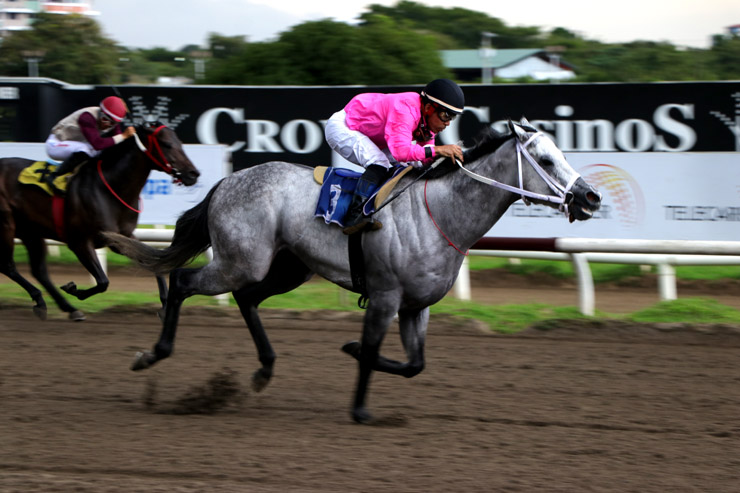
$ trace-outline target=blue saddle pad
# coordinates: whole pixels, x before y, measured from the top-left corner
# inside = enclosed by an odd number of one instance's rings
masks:
[[[362,174],[348,169],[329,167],[325,172],[318,202],[315,214],[316,217],[322,217],[326,224],[335,224],[344,228],[343,219],[349,207],[359,178]]]
[[[358,180],[362,173],[343,168],[328,167],[325,172],[316,211],[314,217],[322,217],[327,224],[336,224],[344,228],[344,217],[351,203]],[[382,184],[371,188],[370,197],[364,206],[363,211],[367,216],[375,213],[375,195],[382,188]],[[397,166],[389,180],[401,172],[405,167]]]

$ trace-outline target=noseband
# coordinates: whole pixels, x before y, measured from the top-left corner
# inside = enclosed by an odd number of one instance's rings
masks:
[[[458,165],[463,172],[474,179],[483,183],[515,193],[519,194],[527,206],[531,203],[529,199],[534,199],[559,205],[557,209],[567,215],[569,214],[568,207],[572,202],[574,198],[571,188],[581,175],[575,173],[566,186],[562,186],[543,169],[530,154],[527,148],[537,138],[544,134],[537,132],[529,138],[526,142],[522,143],[519,139],[515,137],[516,141],[517,159],[519,182],[519,187],[515,187],[477,174],[467,169],[457,160],[455,160]],[[529,163],[555,194],[556,195],[546,195],[533,192],[524,189],[523,179],[522,154]]]

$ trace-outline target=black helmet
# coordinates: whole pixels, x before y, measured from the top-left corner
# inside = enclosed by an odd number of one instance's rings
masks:
[[[429,101],[440,105],[449,111],[455,114],[462,114],[464,107],[464,96],[460,87],[454,81],[447,79],[436,79],[426,85],[425,89],[421,92],[421,96]]]

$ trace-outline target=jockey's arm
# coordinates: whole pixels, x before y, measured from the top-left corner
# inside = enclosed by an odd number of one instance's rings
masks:
[[[100,134],[95,116],[90,113],[86,112],[81,114],[78,120],[79,127],[83,135],[93,148],[97,150],[101,150],[110,147],[123,140],[123,138],[119,129],[113,137],[105,137]]]

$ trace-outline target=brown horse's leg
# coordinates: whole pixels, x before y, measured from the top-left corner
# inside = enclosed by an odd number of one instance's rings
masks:
[[[27,280],[18,272],[15,264],[12,260],[8,261],[0,261],[0,271],[27,291],[31,298],[35,303],[33,311],[36,316],[42,320],[46,320],[47,316],[47,309],[42,292]]]
[[[47,248],[45,242],[42,238],[24,238],[23,242],[28,252],[32,275],[36,278],[52,297],[60,309],[65,312],[70,314],[69,316],[72,320],[81,321],[85,319],[84,314],[71,305],[63,295],[58,291],[49,277],[46,260],[47,252]]]
[[[10,211],[3,211],[0,214],[0,233],[2,237],[0,240],[0,273],[4,274],[19,285],[26,290],[35,304],[33,310],[36,316],[45,321],[47,314],[47,309],[42,292],[27,280],[18,272],[13,257],[15,229],[15,223]]]
[[[68,246],[73,252],[84,267],[95,279],[96,285],[91,288],[85,289],[78,289],[74,282],[70,282],[61,287],[62,290],[80,300],[84,300],[96,294],[101,293],[106,291],[109,285],[109,280],[98,260],[95,250],[92,245],[87,243],[83,244],[69,242]]]

